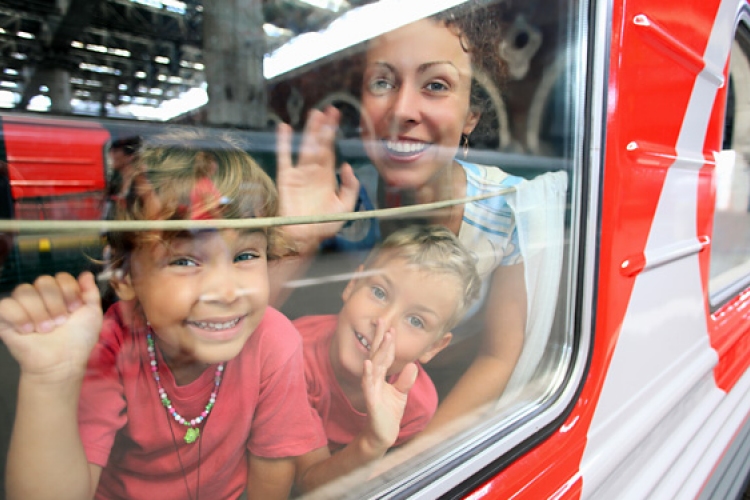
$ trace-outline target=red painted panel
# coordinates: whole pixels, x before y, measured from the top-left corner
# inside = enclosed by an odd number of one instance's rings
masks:
[[[2,130],[10,170],[12,193],[16,200],[32,197],[57,196],[103,190],[106,182],[104,147],[110,136],[108,131],[96,123],[84,123],[72,121],[23,118],[4,118]]]
[[[667,172],[675,157],[675,148],[696,77],[702,68],[694,62],[704,53],[719,4],[718,0],[691,3],[667,1],[657,3],[647,0],[623,1],[613,2],[610,65],[608,78],[606,146],[599,248],[599,272],[595,332],[592,357],[587,379],[572,413],[558,431],[543,443],[476,490],[473,498],[579,498],[585,478],[579,469],[598,398],[602,389],[637,274],[622,273],[622,264],[634,256],[643,256]],[[633,22],[640,15],[644,15],[659,28],[649,30]],[[708,132],[707,149],[716,148],[716,123]],[[700,220],[696,237],[710,231],[710,221]],[[705,197],[706,177],[701,177],[701,196]],[[723,102],[724,96],[719,95],[716,102]],[[720,118],[716,109],[712,120]],[[702,273],[708,269],[702,262]]]

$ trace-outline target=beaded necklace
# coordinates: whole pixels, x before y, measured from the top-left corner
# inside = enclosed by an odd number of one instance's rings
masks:
[[[216,399],[220,385],[222,380],[225,363],[222,363],[217,366],[214,378],[214,387],[208,402],[200,415],[192,419],[188,420],[181,416],[173,406],[166,392],[161,383],[156,356],[154,342],[151,332],[147,333],[147,348],[150,358],[151,371],[156,382],[159,395],[162,405],[166,408],[168,413],[180,424],[188,428],[184,437],[185,443],[190,444],[195,442],[200,437],[200,431],[197,427],[207,418],[215,404]]]

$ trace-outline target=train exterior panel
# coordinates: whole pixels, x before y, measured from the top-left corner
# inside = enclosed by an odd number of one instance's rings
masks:
[[[696,2],[646,1],[600,3],[594,19],[595,54],[602,60],[601,106],[602,122],[599,235],[593,297],[591,354],[580,392],[567,417],[548,438],[469,494],[468,498],[736,498],[747,483],[750,448],[747,441],[750,410],[750,293],[742,288],[730,299],[712,306],[709,288],[718,156],[722,148],[729,73],[729,56],[738,22],[747,22],[748,5],[744,0]],[[592,157],[600,156],[595,141],[591,148]]]

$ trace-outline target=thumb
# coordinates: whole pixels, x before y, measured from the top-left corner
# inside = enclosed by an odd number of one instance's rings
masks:
[[[408,363],[403,369],[396,380],[393,384],[393,387],[400,392],[407,395],[415,383],[418,373],[418,369],[415,363]]]
[[[349,211],[353,211],[359,194],[359,182],[353,172],[352,166],[348,163],[342,164],[339,174],[340,176],[340,183],[339,196],[342,202]]]
[[[97,307],[101,307],[101,303],[100,292],[92,273],[87,271],[81,274],[78,280],[81,292],[81,298],[86,305]]]

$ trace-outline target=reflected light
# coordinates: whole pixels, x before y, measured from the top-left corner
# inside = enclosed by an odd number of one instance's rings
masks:
[[[403,0],[382,0],[377,3],[365,5],[348,11],[332,22],[325,31],[304,33],[292,39],[264,58],[264,77],[269,80],[322,58],[341,51],[382,34],[431,15],[466,2],[466,0],[434,0],[430,2],[403,2]],[[394,16],[394,12],[398,12],[398,16]]]
[[[30,99],[27,109],[33,111],[48,111],[51,105],[51,100],[48,96],[44,95],[37,95]]]
[[[0,108],[13,108],[18,100],[19,95],[18,93],[5,90],[0,90]]]

